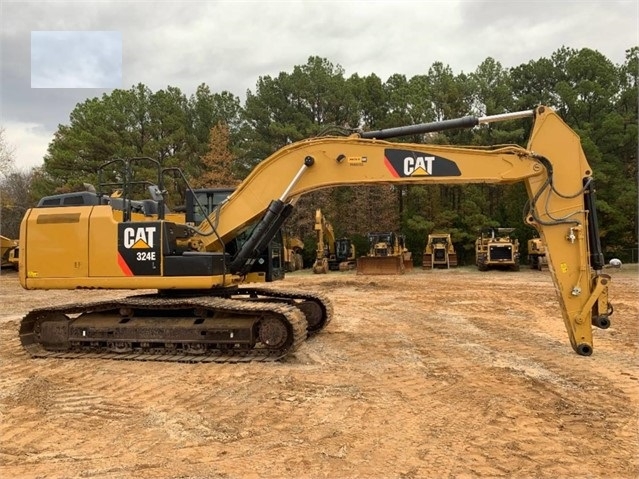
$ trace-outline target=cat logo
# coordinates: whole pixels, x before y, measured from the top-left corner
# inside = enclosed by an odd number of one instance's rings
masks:
[[[432,156],[426,157],[418,156],[420,157],[406,157],[403,162],[404,172],[404,176],[417,176],[432,175],[432,167],[434,159],[436,158]]]
[[[448,177],[460,176],[461,172],[455,162],[446,158],[423,151],[403,149],[387,148],[384,152],[384,163],[393,178],[414,178],[417,180],[424,179],[431,176],[436,177]]]
[[[126,249],[152,249],[154,246],[154,238],[156,231],[156,226],[145,226],[143,227],[125,227],[123,233],[123,244]]]

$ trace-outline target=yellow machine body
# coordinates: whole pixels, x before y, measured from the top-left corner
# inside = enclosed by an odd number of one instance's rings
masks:
[[[0,267],[5,268],[9,268],[18,269],[19,253],[19,241],[11,239],[7,237],[0,235]]]
[[[510,236],[515,228],[492,228],[482,232],[475,242],[475,247],[476,265],[480,271],[486,271],[492,268],[501,268],[519,271],[519,243],[517,239]]]
[[[528,240],[528,256],[529,264],[532,269],[536,269],[540,271],[548,269],[548,261],[546,255],[546,247],[541,238],[533,238]]]
[[[348,271],[356,268],[356,258],[355,247],[349,238],[336,238],[332,224],[326,218],[320,209],[316,209],[314,229],[316,233],[317,242],[316,251],[316,259],[312,269],[315,274],[325,274],[329,271]]]
[[[426,245],[424,250],[422,267],[425,269],[456,267],[458,263],[456,253],[452,242],[451,235],[446,233],[434,233],[428,235]]]
[[[412,259],[410,254],[404,246],[403,236],[397,234],[393,232],[373,232],[368,234],[369,248],[368,255],[357,258],[357,274],[368,275],[396,275],[405,273],[407,262],[412,269]]]

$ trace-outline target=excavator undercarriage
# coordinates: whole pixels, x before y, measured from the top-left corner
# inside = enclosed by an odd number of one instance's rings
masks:
[[[279,291],[255,288],[238,288],[232,294],[228,291],[216,296],[190,296],[184,291],[177,298],[172,294],[152,294],[133,296],[119,300],[67,305],[33,310],[23,320],[20,326],[20,339],[26,350],[34,357],[77,358],[82,357],[183,362],[220,362],[271,361],[279,359],[296,350],[308,336],[319,332],[332,318],[332,309],[328,300],[319,294]]]

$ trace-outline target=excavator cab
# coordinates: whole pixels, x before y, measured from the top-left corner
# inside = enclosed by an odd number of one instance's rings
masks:
[[[332,270],[347,271],[355,269],[356,265],[356,256],[354,244],[352,242],[349,238],[341,238],[335,240],[335,253],[334,260],[329,260],[329,269]]]

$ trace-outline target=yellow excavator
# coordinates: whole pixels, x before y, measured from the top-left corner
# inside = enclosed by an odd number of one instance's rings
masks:
[[[316,274],[325,274],[329,271],[347,271],[355,268],[356,255],[354,246],[349,238],[342,238],[336,239],[332,224],[325,217],[320,209],[316,209],[314,230],[316,231],[317,239],[316,260],[313,266],[313,272]]]
[[[593,354],[593,327],[609,328],[612,309],[608,297],[609,275],[601,273],[604,265],[598,232],[593,175],[577,136],[551,108],[540,106],[532,110],[481,117],[468,117],[381,130],[313,138],[287,145],[257,165],[248,177],[197,226],[167,221],[160,209],[157,221],[116,220],[109,204],[28,209],[21,223],[19,273],[21,285],[27,289],[109,289],[152,290],[156,292],[84,304],[73,303],[32,310],[20,321],[20,342],[32,356],[65,358],[88,357],[195,362],[273,360],[287,356],[301,345],[308,336],[319,331],[332,319],[332,303],[322,295],[287,289],[271,289],[247,284],[252,266],[289,215],[300,196],[316,189],[346,185],[405,184],[524,183],[530,200],[523,220],[538,231],[545,244],[550,272],[558,294],[559,306],[571,345],[579,355]],[[462,128],[522,118],[534,119],[527,147],[504,145],[492,147],[471,147],[389,142],[389,138]],[[225,246],[244,233],[245,239],[232,254]]]

